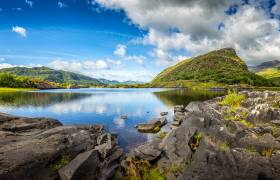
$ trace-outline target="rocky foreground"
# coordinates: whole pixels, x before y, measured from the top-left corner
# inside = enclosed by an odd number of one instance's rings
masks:
[[[100,125],[86,126],[64,126],[57,120],[42,118],[27,118],[11,116],[6,114],[0,114],[0,180],[43,180],[48,179],[76,180],[81,179],[85,180],[90,179],[109,179],[113,176],[115,171],[119,166],[119,160],[122,154],[122,150],[117,144],[117,139],[116,135],[110,134],[105,131],[104,127]]]
[[[192,102],[187,107],[177,106],[175,108],[174,120],[173,125],[179,126],[165,136],[162,140],[159,138],[153,141],[140,146],[131,151],[122,162],[122,171],[127,179],[133,179],[194,179],[204,180],[215,179],[280,179],[280,92],[242,92],[242,93],[227,97],[220,97],[204,102]]]
[[[45,118],[37,118],[33,119],[0,114],[0,180],[35,179],[89,180],[94,179],[128,179],[151,180],[197,179],[201,180],[218,179],[280,179],[280,92],[266,92],[250,92],[232,93],[226,96],[203,102],[192,102],[187,107],[179,106],[174,107],[174,120],[172,124],[177,127],[168,132],[159,132],[160,138],[156,138],[152,141],[135,148],[123,157],[121,163],[122,150],[117,144],[117,135],[107,133],[102,125],[86,126],[63,126],[59,121]],[[166,123],[164,118],[160,118],[141,125],[137,128],[154,129]]]

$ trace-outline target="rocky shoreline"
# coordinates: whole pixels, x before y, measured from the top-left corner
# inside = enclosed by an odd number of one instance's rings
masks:
[[[192,102],[187,107],[177,106],[174,109],[174,125],[179,126],[165,136],[162,140],[159,138],[138,147],[131,151],[122,162],[122,168],[125,175],[129,179],[166,179],[170,180],[179,179],[200,179],[198,180],[220,179],[280,179],[280,92],[253,92],[245,91],[233,96],[225,97],[219,97],[208,101],[200,102]],[[239,101],[240,104],[234,104]]]
[[[180,179],[254,179],[280,179],[280,92],[267,91],[263,92],[254,92],[245,91],[202,102],[192,102],[186,107],[178,105],[174,107],[174,120],[172,124],[176,127],[167,133],[159,131],[160,137],[135,148],[124,156],[122,150],[117,144],[117,135],[106,132],[104,127],[99,125],[87,126],[64,126],[57,120],[42,118],[26,118],[0,114],[0,179],[6,180],[23,179],[61,179],[65,180],[88,179],[139,179],[144,180],[165,179],[169,180]],[[167,122],[165,118],[151,121],[138,127],[143,129],[159,127]]]
[[[104,126],[99,125],[85,126],[63,126],[59,121],[45,118],[30,118],[18,117],[5,114],[0,114],[0,180],[7,180],[58,179],[66,180],[85,179],[108,179],[112,177],[115,171],[119,166],[119,161],[123,151],[117,144],[117,135],[106,133]]]

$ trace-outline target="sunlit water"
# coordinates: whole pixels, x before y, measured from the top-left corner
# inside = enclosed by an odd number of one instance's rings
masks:
[[[197,91],[177,89],[106,89],[92,88],[90,89],[60,90],[50,90],[31,92],[0,93],[0,112],[29,117],[46,117],[58,119],[65,125],[82,124],[101,124],[105,125],[108,131],[117,133],[119,136],[119,143],[122,147],[127,148],[149,140],[156,135],[139,133],[135,127],[138,123],[142,123],[154,117],[160,117],[160,112],[166,111],[169,112],[168,119],[170,123],[172,120],[174,105],[179,104],[187,105],[190,101],[211,99],[216,96],[224,94],[223,92],[201,91]],[[125,115],[129,118],[125,120],[120,119],[120,115]],[[162,130],[168,130],[171,126],[167,126]]]

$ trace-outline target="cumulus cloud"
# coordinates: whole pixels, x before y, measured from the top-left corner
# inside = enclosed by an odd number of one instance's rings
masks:
[[[114,54],[121,58],[125,60],[133,61],[139,64],[143,64],[146,58],[147,57],[142,56],[130,55],[131,56],[126,55],[126,51],[127,47],[125,45],[119,44],[118,44],[114,52]]]
[[[27,30],[25,28],[17,26],[13,27],[12,26],[12,31],[19,34],[19,35],[23,37],[27,37]]]
[[[64,70],[74,72],[82,72],[94,70],[107,69],[109,68],[108,61],[100,60],[92,61],[88,60],[84,61],[67,61],[61,60],[57,59],[59,60],[55,60],[50,63],[49,66],[55,69]]]
[[[124,57],[126,53],[126,46],[121,44],[118,44],[115,51],[114,50],[114,54],[120,57]]]
[[[112,9],[121,9],[125,11],[130,20],[141,28],[148,30],[147,35],[143,38],[142,43],[154,46],[153,54],[157,60],[157,64],[162,64],[173,63],[175,55],[171,53],[175,50],[182,50],[193,55],[197,55],[212,50],[225,47],[234,47],[242,57],[249,62],[255,64],[264,61],[275,59],[280,57],[280,48],[279,43],[280,39],[279,24],[279,20],[273,17],[267,12],[269,8],[260,8],[265,3],[269,3],[266,1],[261,2],[253,0],[248,4],[241,0],[219,0],[215,1],[209,0],[138,0],[131,1],[125,0],[96,0],[102,7]],[[272,13],[279,13],[280,0],[277,0],[275,5],[272,8]],[[234,13],[226,13],[230,7],[236,7]]]
[[[122,65],[121,61],[118,61],[110,59],[105,59],[107,60],[85,61],[73,61],[59,60],[55,60],[48,64],[48,66],[54,69],[69,71],[86,75],[95,78],[103,78],[111,80],[125,81],[130,80],[137,81],[135,80],[143,81],[147,81],[151,79],[154,75],[154,73],[152,73],[144,68],[139,68],[135,69],[131,68],[128,69],[128,68]]]
[[[32,8],[33,6],[33,1],[28,0],[24,0],[26,1],[24,2]]]

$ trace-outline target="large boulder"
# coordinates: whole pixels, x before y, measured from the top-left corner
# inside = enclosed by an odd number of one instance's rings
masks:
[[[87,171],[85,172],[87,176],[91,175],[93,172],[98,173],[100,178],[110,178],[117,166],[116,165],[122,151],[117,145],[116,136],[106,133],[104,126],[100,125],[80,126],[62,126],[59,121],[45,118],[27,118],[10,116],[1,114],[0,129],[0,180],[16,180],[20,179],[24,180],[51,179],[58,179],[58,170],[69,163],[75,158],[80,159],[84,158],[85,163],[81,163],[81,167],[88,167]],[[98,152],[98,162],[93,155],[86,157],[85,153],[93,150]],[[103,167],[96,169],[94,167],[90,168],[87,163],[92,164],[96,164],[96,167]],[[83,174],[79,172],[73,177],[83,178],[83,176],[77,176]],[[104,159],[99,160],[103,155]],[[103,145],[109,143],[110,141],[110,145]],[[65,179],[66,176],[60,176]]]

